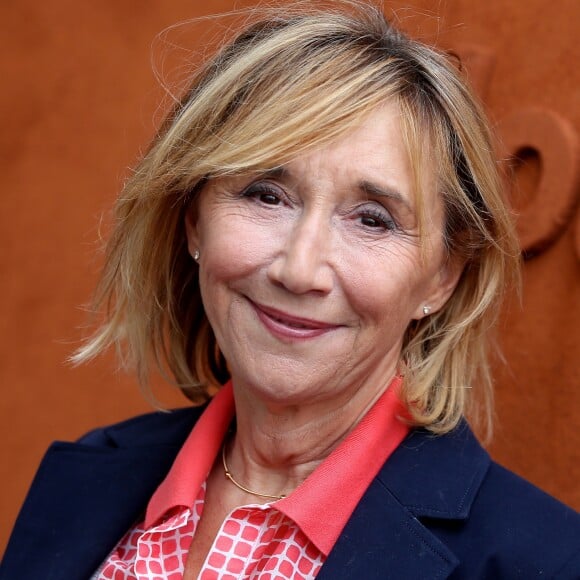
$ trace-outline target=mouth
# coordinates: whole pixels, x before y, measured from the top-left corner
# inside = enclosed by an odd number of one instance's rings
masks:
[[[279,337],[293,339],[303,339],[314,338],[340,327],[341,325],[332,324],[326,322],[294,315],[289,313],[285,312],[250,301],[263,325],[273,334]]]

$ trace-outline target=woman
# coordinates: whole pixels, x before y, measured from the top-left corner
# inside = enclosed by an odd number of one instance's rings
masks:
[[[496,315],[500,293],[517,275],[517,246],[500,190],[485,119],[453,66],[443,56],[395,31],[375,8],[348,3],[348,8],[279,10],[244,30],[196,75],[188,92],[174,109],[120,197],[97,305],[108,307],[106,322],[76,357],[84,362],[111,345],[126,346],[125,357],[146,384],[151,357],[197,403],[214,395],[209,404],[167,414],[155,413],[88,434],[77,444],[55,443],[45,458],[20,515],[0,573],[1,578],[487,578],[578,577],[580,573],[579,516],[489,460],[462,417],[467,414],[489,426],[490,383],[484,338]]]

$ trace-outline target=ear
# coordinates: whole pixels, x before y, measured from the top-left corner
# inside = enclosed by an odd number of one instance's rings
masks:
[[[432,284],[424,297],[424,301],[419,305],[415,314],[414,319],[418,320],[428,316],[423,312],[423,307],[427,306],[430,310],[428,315],[432,315],[442,309],[453,293],[459,281],[465,266],[465,261],[456,257],[448,257],[433,278]]]
[[[188,253],[193,257],[196,250],[199,250],[199,238],[197,226],[197,213],[193,203],[192,203],[185,213],[185,232],[187,240]]]

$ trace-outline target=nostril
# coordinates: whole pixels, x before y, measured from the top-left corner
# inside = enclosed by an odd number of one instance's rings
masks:
[[[285,288],[292,293],[301,294],[309,292],[327,293],[331,290],[334,278],[328,261],[328,238],[324,236],[329,231],[323,225],[324,216],[314,213],[310,213],[297,222],[282,247],[282,251],[276,256],[269,269],[269,275],[272,282]]]
[[[329,267],[325,262],[319,259],[315,252],[311,252],[300,256],[290,253],[281,256],[272,263],[269,269],[269,277],[272,282],[283,287],[292,293],[301,294],[309,292],[329,292],[332,288],[332,281],[333,277]]]

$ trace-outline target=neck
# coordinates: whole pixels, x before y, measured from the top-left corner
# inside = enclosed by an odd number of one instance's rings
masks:
[[[234,382],[234,394],[236,402],[237,432],[228,446],[227,457],[228,469],[238,483],[259,494],[274,496],[288,495],[306,479],[316,468],[347,436],[385,391],[390,381],[373,390],[362,388],[351,391],[344,397],[339,397],[309,405],[297,405],[269,404],[254,395],[252,390]]]

